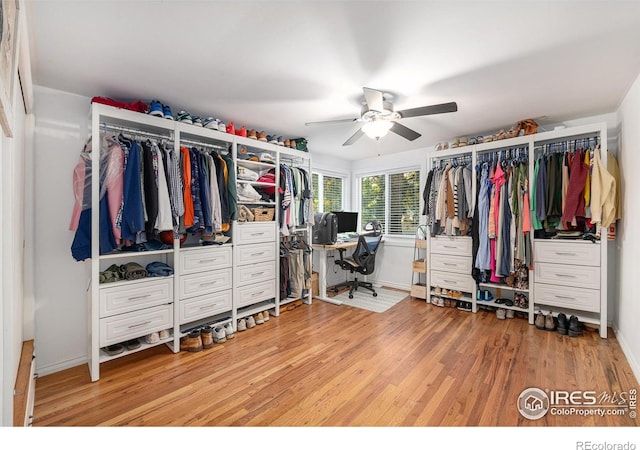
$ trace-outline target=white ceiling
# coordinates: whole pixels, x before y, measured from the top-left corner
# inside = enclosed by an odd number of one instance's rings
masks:
[[[171,106],[175,114],[181,108],[204,117],[209,116],[286,137],[308,137],[310,150],[352,160],[429,146],[464,135],[470,136],[509,127],[521,118],[539,118],[541,125],[615,111],[640,70],[640,3],[632,1],[558,1],[554,2],[498,1],[283,1],[49,0],[27,0],[34,84],[88,96],[107,96],[118,100],[157,99]],[[392,133],[377,142],[365,137],[345,148],[341,144],[358,129],[359,123],[305,126],[305,122],[358,117],[363,85],[393,94],[396,110],[455,101],[459,112],[405,119],[400,122],[423,135],[412,143]]]

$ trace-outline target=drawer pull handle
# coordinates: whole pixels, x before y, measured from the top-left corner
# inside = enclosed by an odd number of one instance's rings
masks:
[[[577,256],[577,254],[569,252],[556,252],[557,255],[568,256]]]
[[[576,276],[575,275],[567,274],[563,274],[557,273],[556,276],[564,278],[576,278]]]
[[[251,256],[255,257],[256,256],[260,256],[264,254],[266,252],[260,252],[256,253],[252,253]]]
[[[151,321],[147,321],[139,324],[129,326],[128,329],[138,328],[139,327],[148,325],[152,323]]]
[[[457,286],[457,281],[453,281],[444,279],[443,281],[447,283],[456,284]]]
[[[252,275],[254,276],[259,276],[265,273],[263,272],[265,271],[260,271],[262,272],[257,272]]]
[[[453,263],[444,262],[443,264],[447,266],[457,266],[457,264]]]
[[[198,261],[201,263],[209,263],[216,262],[217,260],[217,258],[213,258],[211,259],[206,259]]]
[[[217,304],[215,304],[211,305],[203,306],[198,309],[203,310],[204,310],[213,308],[217,306]]]
[[[559,295],[555,295],[555,297],[559,299],[576,300],[574,297],[565,296]]]
[[[253,294],[253,297],[255,297],[260,295],[264,293],[264,289],[263,291],[260,291]]]
[[[264,232],[258,232],[254,233],[251,233],[251,236],[261,236],[265,234]]]
[[[447,248],[454,249],[458,248],[455,246],[445,245],[442,247]]]
[[[147,294],[138,296],[131,297],[130,296],[128,300],[137,300],[146,298],[151,296],[151,294]]]
[[[208,282],[202,283],[201,282],[199,286],[202,287],[213,285],[217,283],[217,280]]]

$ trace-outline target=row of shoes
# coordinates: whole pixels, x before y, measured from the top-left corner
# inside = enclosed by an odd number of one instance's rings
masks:
[[[434,289],[434,293],[438,295],[448,296],[452,297],[456,299],[462,298],[464,295],[461,291],[453,290],[449,290],[445,288],[441,288],[440,286],[436,286]]]
[[[205,349],[209,349],[213,347],[215,343],[220,344],[234,338],[235,336],[234,330],[232,324],[229,322],[224,325],[214,326],[208,325],[189,331],[189,333],[181,338],[180,343],[180,351],[199,352]]]
[[[110,345],[102,348],[105,353],[111,356],[123,353],[125,350],[130,351],[135,350],[141,347],[143,341],[147,344],[155,344],[170,337],[171,333],[172,332],[168,329],[157,332],[154,332],[141,338],[130,339],[124,342]]]
[[[577,316],[573,315],[572,314],[568,320],[564,313],[559,313],[557,317],[553,316],[552,312],[549,312],[546,316],[540,311],[536,314],[535,325],[537,329],[549,331],[556,331],[562,335],[567,335],[571,337],[580,337],[583,333],[583,325],[579,320]]]
[[[174,118],[171,108],[156,100],[151,100],[147,114],[154,116],[215,130],[243,137],[295,149],[297,148],[296,140],[290,139],[284,139],[282,136],[268,135],[263,131],[259,131],[252,129],[247,130],[245,126],[236,129],[234,123],[225,124],[222,120],[212,117],[202,118],[183,110],[179,111],[178,115]]]
[[[496,311],[496,315],[497,319],[503,320],[506,319],[511,319],[515,317],[515,311],[510,309],[500,308],[499,307]]]
[[[265,312],[260,312],[254,315],[251,315],[245,318],[239,319],[237,325],[237,330],[240,332],[249,329],[253,328],[257,325],[261,325],[268,321],[270,316],[269,311],[263,311]]]
[[[454,139],[451,145],[451,148],[457,148],[466,146],[512,138],[520,136],[535,134],[538,128],[538,124],[532,119],[526,119],[518,122],[507,131],[503,128],[494,134],[472,137],[463,137]],[[436,151],[450,149],[448,141],[443,143],[438,143],[435,147]]]
[[[438,296],[433,296],[431,299],[431,304],[439,307],[452,308],[456,308],[460,310],[467,311],[472,311],[472,303],[467,301],[455,300],[456,299],[445,298]]]

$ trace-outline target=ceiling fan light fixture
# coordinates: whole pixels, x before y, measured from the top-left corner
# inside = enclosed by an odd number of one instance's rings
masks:
[[[368,122],[362,127],[362,131],[369,137],[377,140],[382,137],[386,135],[393,125],[392,121],[381,119]]]

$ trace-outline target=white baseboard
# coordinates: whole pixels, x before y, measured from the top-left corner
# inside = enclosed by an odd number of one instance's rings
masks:
[[[375,287],[387,287],[404,290],[408,293],[410,292],[410,286],[409,288],[405,285],[392,282],[390,282],[382,280],[374,280],[373,283]]]
[[[623,353],[628,361],[633,373],[634,373],[636,380],[640,386],[640,365],[635,359],[627,342],[622,334],[618,328],[613,327],[614,332],[619,343]]]
[[[86,356],[75,358],[52,364],[37,367],[37,372],[39,377],[40,377],[54,373],[84,364],[87,364],[88,360],[89,359]]]

